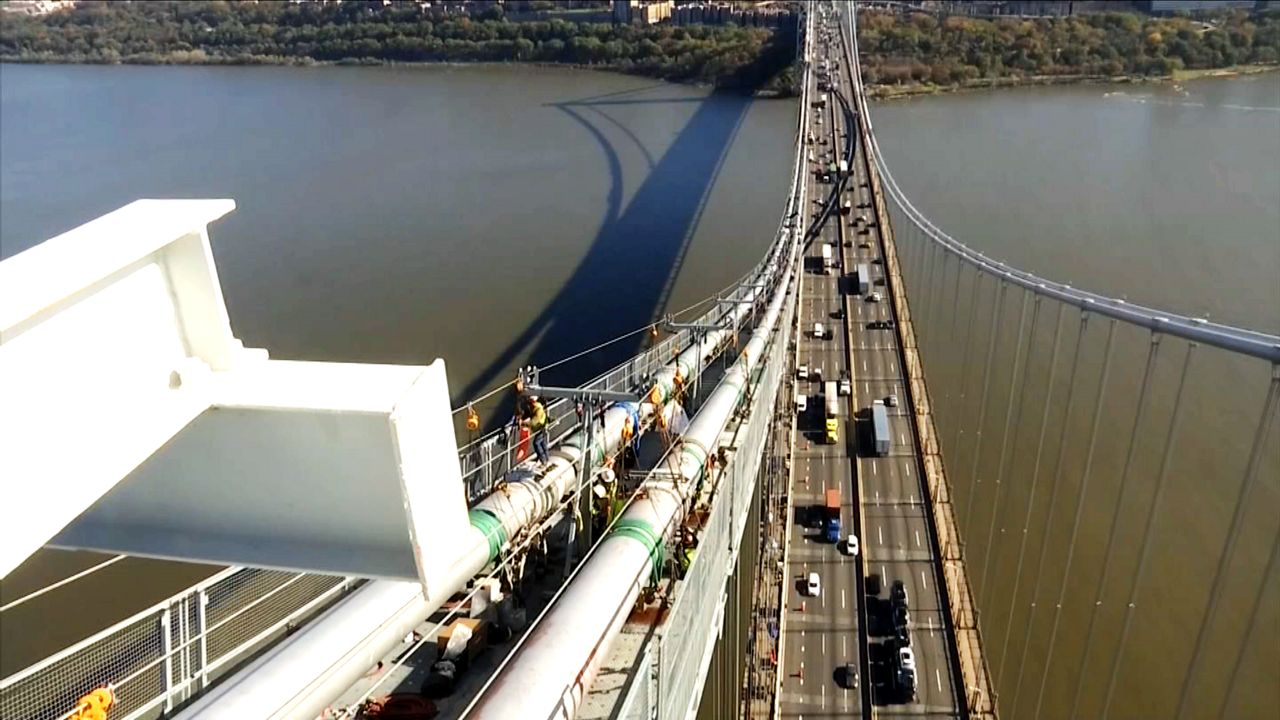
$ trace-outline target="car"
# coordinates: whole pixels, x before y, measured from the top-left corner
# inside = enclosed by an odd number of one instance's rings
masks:
[[[804,414],[807,410],[807,396],[802,393],[797,393],[796,398],[796,410],[798,414]]]
[[[851,533],[847,538],[845,544],[846,553],[850,556],[857,556],[859,552],[859,542],[857,536]]]
[[[890,395],[885,398],[885,403],[886,407],[898,407],[898,399],[896,395]]]
[[[902,580],[895,580],[892,585],[890,593],[890,597],[892,604],[904,607],[908,604],[908,595],[904,584]]]
[[[901,690],[909,697],[914,697],[916,688],[916,668],[913,651],[908,647],[903,647],[898,649],[896,661],[898,667],[897,682]]]
[[[847,396],[851,395],[851,383],[849,377],[842,377],[839,382],[838,394],[842,396]]]
[[[859,687],[859,677],[856,665],[849,663],[842,667],[842,674],[843,684],[846,689],[855,689]]]
[[[813,327],[812,333],[814,338],[821,339],[826,338],[826,330],[822,323],[815,323]]]
[[[807,578],[806,585],[806,591],[809,596],[814,597],[820,596],[821,590],[821,583],[819,575],[815,572],[810,572]]]
[[[908,628],[910,621],[910,617],[908,609],[903,605],[895,605],[892,612],[893,626],[895,630]]]
[[[879,292],[873,292],[868,295],[867,298],[869,302],[880,302],[882,298]]]
[[[800,364],[797,368],[797,379],[803,381],[808,379],[809,375],[809,370],[807,364]]]
[[[905,627],[895,629],[893,640],[894,644],[899,648],[911,647],[910,631]]]
[[[825,441],[829,444],[835,444],[839,442],[839,420],[836,418],[827,418],[825,422]]]
[[[841,307],[831,312],[831,317],[835,319],[843,319],[845,316],[845,311],[843,307]]]
[[[912,649],[908,647],[898,648],[898,654],[897,658],[899,667],[904,670],[909,670],[913,672],[916,668],[914,660],[914,654]]]
[[[810,375],[812,380],[816,382],[821,382],[823,378],[823,371],[822,367],[818,366],[814,366],[810,371]]]

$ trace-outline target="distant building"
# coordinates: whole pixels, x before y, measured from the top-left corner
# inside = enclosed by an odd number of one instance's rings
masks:
[[[44,15],[59,11],[74,9],[77,0],[12,0],[0,6],[0,11],[37,16]]]
[[[637,23],[648,25],[668,20],[672,17],[674,6],[673,0],[613,0],[613,16],[614,22],[624,24]]]
[[[746,8],[721,2],[687,2],[677,6],[671,20],[677,25],[689,25],[704,24],[708,25],[729,24],[758,27],[781,27],[791,25],[795,18],[794,10],[786,5],[771,3],[765,3]]]
[[[1147,0],[1140,4],[1144,10],[1152,14],[1170,14],[1178,12],[1200,13],[1228,9],[1235,9],[1254,10],[1258,3],[1254,0]]]

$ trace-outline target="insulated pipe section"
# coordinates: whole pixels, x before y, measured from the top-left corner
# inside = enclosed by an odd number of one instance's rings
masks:
[[[675,479],[650,479],[643,484],[639,496],[606,537],[564,595],[527,638],[523,648],[466,717],[470,720],[563,719],[573,718],[642,589],[659,574],[664,557],[663,542],[683,513],[687,498],[696,492],[708,466],[708,457],[745,394],[752,373],[765,351],[786,299],[794,271],[786,273],[765,314],[742,353],[706,402],[681,440],[677,455],[678,468]],[[797,248],[793,247],[787,268],[795,267]]]
[[[400,640],[442,605],[441,601],[426,602],[417,583],[374,580],[245,669],[217,685],[213,690],[180,714],[179,718],[284,717],[313,718],[322,712],[331,700],[353,684]],[[470,513],[471,524],[458,542],[463,549],[446,584],[456,594],[497,557],[513,536],[549,515],[578,478],[575,463],[582,457],[586,434],[579,430],[556,447],[542,476],[514,480],[479,503]],[[737,327],[746,319],[752,305],[736,304],[725,314],[725,328],[710,332],[657,373],[646,399],[657,399],[667,413],[679,379],[686,383],[716,357]],[[647,426],[658,408],[650,402],[611,404],[604,413],[603,428],[591,450],[596,464],[622,447],[622,430],[627,418],[632,416],[637,437]],[[775,266],[766,262],[759,276],[762,285]],[[745,297],[754,300],[762,290],[753,288]]]
[[[314,718],[427,617],[439,609],[441,602],[426,602],[417,583],[379,580],[368,583],[248,666],[222,681],[180,714],[178,718]],[[458,593],[496,557],[511,538],[533,522],[542,519],[561,496],[576,478],[575,462],[581,457],[584,436],[577,432],[555,447],[543,478],[509,483],[501,497],[496,492],[477,504],[471,514],[471,525],[458,542],[464,549],[450,571],[448,586]],[[656,375],[655,384],[664,403],[672,396],[677,370],[685,383],[700,372],[749,313],[751,305],[735,304],[726,314],[726,329],[710,332],[700,344],[687,350]],[[799,228],[783,230],[769,257],[759,265],[752,281],[759,286],[746,297],[759,298],[763,287],[784,283],[775,295],[774,306],[785,295]],[[615,452],[621,444],[621,424],[632,410],[613,405],[605,412],[603,432],[597,432],[596,458]],[[797,152],[793,190],[783,222],[804,210],[804,152]],[[798,144],[802,147],[809,70],[806,66]],[[641,403],[642,421],[652,417],[653,404]],[[597,599],[605,606],[629,608],[631,604]],[[630,553],[650,551],[632,541]],[[632,537],[644,537],[642,529],[632,529]],[[620,627],[625,611],[611,628]],[[646,426],[635,427],[637,436]]]

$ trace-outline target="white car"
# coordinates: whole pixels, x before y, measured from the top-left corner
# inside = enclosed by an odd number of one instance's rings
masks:
[[[840,396],[847,396],[851,395],[851,381],[847,378],[840,378],[838,392]]]
[[[898,399],[896,395],[890,395],[885,398],[885,403],[886,407],[897,407],[898,403]]]
[[[914,675],[916,667],[915,664],[913,650],[908,647],[898,649],[898,655],[899,665],[902,670],[909,672]]]
[[[846,553],[850,556],[857,556],[859,552],[859,542],[856,535],[851,534],[847,537],[845,545]]]
[[[879,292],[873,292],[868,295],[868,301],[873,302],[880,302],[881,296]]]
[[[813,327],[813,337],[817,339],[823,339],[826,335],[826,331],[824,327],[821,323],[815,323]]]
[[[816,572],[812,572],[807,576],[806,590],[808,595],[812,597],[818,597],[821,592],[821,584],[819,576]]]
[[[797,379],[803,381],[808,380],[809,374],[809,369],[807,364],[800,364],[797,369]]]
[[[798,414],[804,414],[807,410],[807,395],[798,393],[796,396],[796,410]]]

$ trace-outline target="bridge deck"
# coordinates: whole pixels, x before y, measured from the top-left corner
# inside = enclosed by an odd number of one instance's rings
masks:
[[[851,216],[832,216],[809,252],[811,272],[804,277],[798,316],[805,336],[799,341],[797,363],[823,367],[824,380],[838,379],[842,371],[851,378],[851,396],[839,398],[840,444],[823,445],[822,385],[800,381],[797,390],[810,396],[808,413],[800,420],[793,463],[792,502],[797,511],[790,540],[788,602],[781,704],[783,717],[865,714],[860,692],[870,683],[871,717],[958,717],[963,715],[944,600],[945,587],[931,537],[929,496],[915,444],[897,331],[869,327],[870,322],[896,319],[884,277],[885,248],[878,225],[861,234],[862,222],[850,223],[859,216],[874,222],[872,190],[863,161],[865,150],[859,136],[851,176],[844,196],[855,206]],[[902,580],[909,597],[911,639],[917,666],[917,690],[913,700],[895,694],[888,679],[891,622],[887,591],[895,580]],[[808,508],[820,508],[827,488],[841,489],[844,536],[861,527],[859,558],[850,557],[841,546],[823,542],[817,526],[806,522]],[[869,407],[892,394],[903,402],[889,411],[892,450],[887,457],[871,457]],[[834,104],[822,113],[822,125],[813,125],[815,159],[824,164],[823,152],[843,141],[843,116]],[[833,37],[831,58],[843,66],[833,79],[841,93],[854,97],[838,35]],[[879,303],[853,292],[853,272],[864,262],[871,272],[869,291],[886,295]],[[802,579],[812,570],[822,578],[821,597],[805,597],[801,592]],[[832,276],[821,275],[821,246],[833,242],[837,264]],[[858,573],[879,575],[882,587],[879,596],[865,596]],[[812,337],[814,322],[833,327],[835,338],[819,340]],[[814,181],[811,197],[825,197],[831,186]],[[860,669],[856,688],[843,669],[848,663]]]

